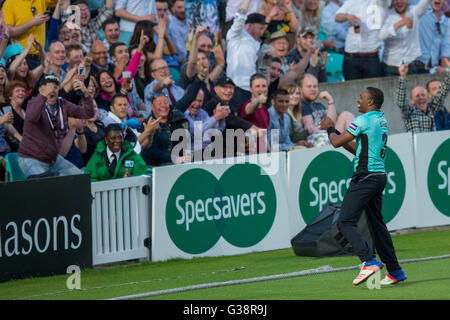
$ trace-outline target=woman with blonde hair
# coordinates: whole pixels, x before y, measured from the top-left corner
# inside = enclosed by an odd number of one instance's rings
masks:
[[[292,142],[296,144],[300,141],[305,141],[309,134],[305,129],[302,122],[302,112],[301,97],[300,88],[297,84],[293,83],[288,85],[283,88],[289,93],[289,103],[288,107],[287,112],[291,121],[290,130],[290,138]],[[306,143],[306,141],[304,146],[309,147]]]
[[[325,48],[330,48],[335,47],[334,39],[321,41],[319,39],[319,34],[321,29],[320,20],[322,9],[321,5],[319,0],[304,0],[303,5],[301,11],[301,16],[299,20],[299,29],[305,27],[309,27],[314,30],[315,38],[315,42],[319,44]]]
[[[299,23],[295,14],[292,7],[292,0],[262,0],[261,8],[258,12],[266,17],[266,22],[268,25],[264,38],[266,39],[270,38],[272,33],[279,31],[283,31],[285,34],[290,32],[295,33],[299,27]]]

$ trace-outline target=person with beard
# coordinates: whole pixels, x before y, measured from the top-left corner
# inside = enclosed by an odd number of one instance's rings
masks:
[[[328,145],[329,141],[327,137],[327,133],[320,128],[320,121],[327,117],[331,119],[335,125],[335,127],[339,132],[343,132],[351,123],[355,117],[351,112],[345,111],[338,116],[337,114],[333,97],[326,91],[319,92],[318,83],[317,79],[312,74],[305,74],[300,83],[300,87],[303,100],[302,101],[302,120],[305,130],[307,130],[309,135],[306,141],[313,144],[315,146]],[[322,99],[327,101],[328,106],[323,105],[322,103],[318,102],[318,98]]]
[[[385,42],[382,61],[384,76],[398,76],[398,68],[403,64],[409,65],[419,57],[421,56],[421,51],[419,37],[419,20],[426,12],[432,0],[421,0],[417,5],[409,6],[409,0],[392,0],[392,8],[388,12],[382,28],[380,32],[380,39]]]
[[[320,48],[316,46],[315,38],[315,34],[313,29],[309,27],[304,27],[296,33],[296,47],[292,48],[287,55],[285,60],[287,65],[289,65],[294,62],[295,63],[299,63],[305,56],[308,60],[305,73],[309,73],[314,75],[320,82],[326,82],[327,80],[326,70],[325,67],[327,59],[327,52],[320,53]]]
[[[27,114],[25,121],[22,140],[19,149],[19,165],[26,176],[38,175],[50,172],[62,175],[80,174],[80,170],[62,157],[59,153],[61,143],[67,130],[68,117],[83,119],[88,119],[94,116],[94,110],[93,101],[87,89],[82,81],[78,81],[73,85],[80,90],[83,94],[81,105],[76,105],[58,96],[59,81],[55,76],[47,75],[41,79],[39,86],[39,94],[30,100],[27,107]]]
[[[91,57],[93,62],[91,68],[91,75],[96,76],[100,71],[105,70],[113,73],[115,69],[113,63],[108,61],[108,51],[103,41],[99,40],[95,40],[92,44],[88,56]]]

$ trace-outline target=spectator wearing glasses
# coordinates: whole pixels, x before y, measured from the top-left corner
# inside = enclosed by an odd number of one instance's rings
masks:
[[[33,1],[25,0],[6,0],[2,9],[5,23],[10,26],[10,36],[12,40],[20,43],[24,49],[31,34],[40,44],[45,45],[46,41],[46,22],[50,20],[51,14],[46,14],[47,9],[55,7],[58,1],[56,0],[37,0]],[[28,53],[26,59],[31,70],[37,67],[41,64],[41,56],[38,48],[32,47]]]
[[[422,69],[424,73],[429,71],[435,67],[436,72],[445,72],[447,62],[450,56],[450,19],[445,16],[443,8],[444,4],[444,0],[433,0],[430,7],[428,7],[427,11],[419,21],[419,36],[420,46],[422,54],[415,62],[415,69]]]
[[[169,105],[173,106],[174,104],[184,96],[184,89],[174,84],[174,82],[170,73],[168,65],[166,61],[162,59],[154,59],[150,64],[150,72],[151,76],[154,80],[149,84],[146,87],[144,91],[145,102],[147,110],[149,110],[152,108],[151,101],[152,97],[157,93],[162,93],[166,95],[169,99]]]
[[[91,57],[93,62],[91,68],[91,73],[94,77],[103,69],[113,73],[115,68],[111,62],[108,62],[108,51],[103,41],[99,40],[95,40],[92,44],[90,51],[88,55]]]
[[[82,119],[88,119],[94,116],[94,108],[93,101],[87,89],[82,81],[78,81],[74,86],[81,90],[83,94],[81,105],[75,105],[62,98],[58,98],[58,91],[59,81],[55,76],[49,75],[45,75],[41,80],[39,84],[39,94],[31,99],[28,104],[24,127],[22,140],[19,149],[19,165],[26,176],[38,175],[49,172],[55,173],[61,175],[79,174],[80,170],[62,157],[59,153],[60,146],[67,130],[68,117],[72,117]]]

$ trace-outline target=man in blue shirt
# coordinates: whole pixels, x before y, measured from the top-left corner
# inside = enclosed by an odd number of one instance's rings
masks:
[[[380,89],[369,87],[360,94],[358,101],[358,111],[363,114],[355,118],[344,133],[339,134],[334,127],[331,119],[327,118],[321,122],[321,128],[327,130],[331,144],[336,148],[342,146],[347,150],[355,155],[354,162],[354,173],[349,187],[343,201],[339,218],[337,224],[339,230],[349,242],[363,264],[359,275],[354,279],[353,284],[358,286],[386,265],[389,274],[379,283],[385,285],[397,283],[406,279],[405,275],[398,262],[390,234],[383,220],[381,211],[382,207],[382,194],[386,184],[385,156],[388,133],[388,125],[384,115],[380,110],[385,97]],[[369,228],[375,248],[372,249],[357,230],[357,223],[365,209]],[[378,252],[382,263],[376,259],[374,249]]]
[[[416,68],[425,69],[427,74],[429,69],[436,68],[436,72],[445,72],[446,65],[446,61],[450,55],[450,21],[444,14],[443,9],[444,1],[433,1],[425,14],[419,19],[419,38],[422,55],[414,62]]]
[[[268,142],[270,143],[272,151],[284,151],[294,148],[297,146],[311,147],[312,145],[302,140],[296,144],[291,141],[290,136],[290,116],[286,113],[289,103],[289,94],[286,90],[278,89],[272,95],[272,107],[268,109],[270,120],[268,128]],[[278,142],[276,139],[274,130],[278,130]],[[276,143],[278,143],[278,150],[277,149]],[[273,138],[276,141],[272,141]]]

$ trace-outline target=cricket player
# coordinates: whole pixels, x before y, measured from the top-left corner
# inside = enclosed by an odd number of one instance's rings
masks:
[[[321,121],[321,128],[327,131],[331,143],[335,148],[342,147],[355,155],[354,162],[354,171],[352,179],[343,201],[339,218],[337,224],[339,230],[350,243],[363,264],[359,274],[353,281],[354,286],[364,282],[371,276],[382,269],[386,264],[387,276],[379,283],[385,285],[395,284],[406,279],[405,275],[398,262],[390,235],[382,217],[382,193],[386,184],[385,157],[388,134],[388,125],[384,115],[380,110],[384,100],[383,92],[377,88],[369,87],[362,92],[358,100],[358,111],[362,114],[353,120],[345,132],[341,134],[334,128],[332,120],[327,118]],[[374,255],[374,251],[357,231],[357,224],[364,209],[366,210],[368,225],[376,249],[382,262],[378,261]]]

